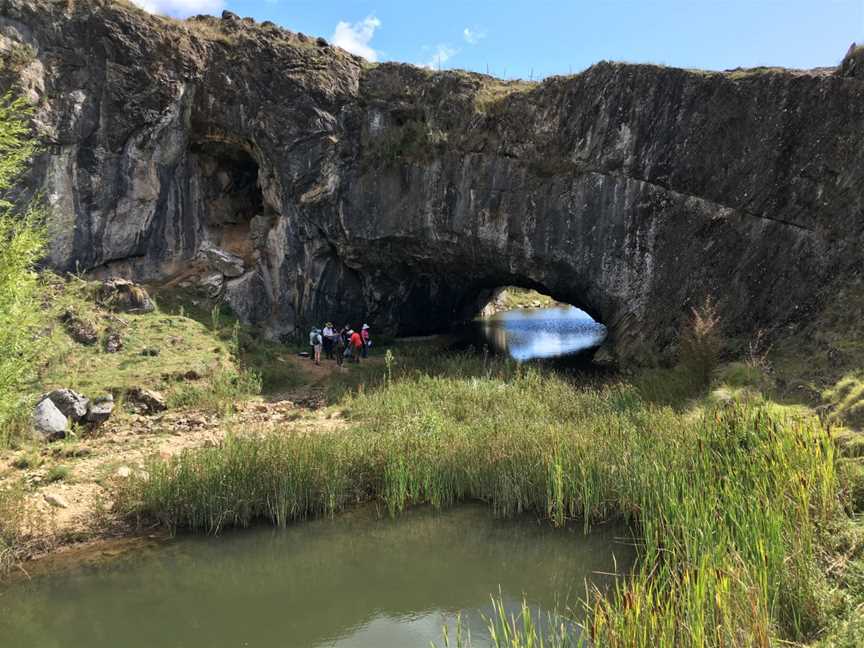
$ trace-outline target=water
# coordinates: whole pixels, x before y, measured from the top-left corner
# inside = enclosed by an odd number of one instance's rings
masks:
[[[255,529],[213,538],[185,538],[99,565],[80,566],[0,589],[0,644],[5,648],[116,648],[278,647],[295,648],[370,648],[442,645],[442,626],[452,628],[460,610],[477,646],[487,645],[482,614],[491,614],[490,594],[501,592],[508,608],[517,609],[524,594],[531,605],[545,611],[576,602],[584,594],[586,578],[601,588],[609,585],[614,567],[632,563],[632,548],[615,540],[621,529],[595,532],[586,537],[578,530],[556,530],[530,519],[497,521],[484,506],[467,506],[436,514],[426,510],[411,512],[396,520],[380,520],[368,510],[293,526],[285,530]]]
[[[599,346],[606,337],[606,328],[592,319],[583,311],[570,305],[530,310],[517,310],[502,312],[487,318],[478,319],[475,324],[485,342],[498,352],[506,353],[516,360],[521,361],[559,357],[578,354]]]

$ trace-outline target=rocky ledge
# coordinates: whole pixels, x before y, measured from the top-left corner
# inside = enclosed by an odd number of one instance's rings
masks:
[[[369,321],[377,330],[411,335],[439,331],[478,307],[478,297],[503,284],[534,288],[582,308],[607,325],[615,352],[622,360],[673,352],[677,332],[692,306],[711,295],[717,302],[729,334],[745,336],[758,329],[781,332],[821,306],[835,284],[860,271],[864,175],[864,89],[854,47],[838,71],[739,70],[720,73],[602,62],[577,75],[528,83],[457,71],[433,72],[399,64],[371,64],[321,40],[230,14],[179,21],[151,16],[121,1],[4,0],[0,5],[1,81],[25,94],[36,107],[35,124],[47,144],[30,177],[30,193],[41,191],[50,205],[51,265],[157,283],[194,270],[246,320],[276,337],[325,318]]]

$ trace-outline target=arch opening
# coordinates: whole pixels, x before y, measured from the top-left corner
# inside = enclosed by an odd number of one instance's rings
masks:
[[[474,346],[482,344],[496,353],[509,356],[517,361],[542,360],[557,358],[569,358],[590,359],[607,338],[607,327],[576,305],[558,300],[547,294],[541,288],[516,285],[506,285],[481,291],[474,304],[474,317],[467,327],[466,336]]]

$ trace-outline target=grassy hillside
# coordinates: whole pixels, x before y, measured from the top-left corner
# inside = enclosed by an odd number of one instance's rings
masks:
[[[171,407],[192,407],[216,411],[231,407],[233,403],[261,391],[260,370],[248,362],[259,361],[263,368],[264,358],[243,353],[240,340],[249,335],[231,322],[216,317],[208,324],[181,313],[165,312],[160,308],[148,313],[115,312],[97,301],[98,284],[71,277],[64,279],[46,272],[40,279],[41,303],[38,314],[39,353],[32,380],[23,385],[24,404],[15,420],[0,433],[0,446],[23,442],[28,436],[30,408],[40,394],[59,388],[72,389],[90,398],[111,394],[118,403],[117,415],[122,415],[124,395],[132,388],[142,388],[160,391]],[[111,334],[119,336],[123,347],[111,353],[105,348]],[[72,328],[87,330],[93,337],[92,342],[76,341]]]

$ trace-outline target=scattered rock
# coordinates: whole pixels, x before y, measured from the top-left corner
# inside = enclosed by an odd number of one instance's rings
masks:
[[[46,493],[42,496],[46,502],[51,505],[58,508],[68,508],[69,504],[64,497],[58,494],[54,493]]]
[[[37,404],[34,410],[32,419],[33,427],[35,432],[34,436],[39,440],[50,441],[65,437],[68,422],[67,418],[57,407],[50,398],[46,397]]]
[[[240,257],[224,250],[206,245],[201,248],[201,254],[211,269],[229,278],[233,278],[238,277],[244,273],[245,269],[245,265],[244,260]]]
[[[214,298],[219,296],[222,290],[224,283],[224,275],[220,273],[216,274],[212,274],[202,278],[200,282],[201,287],[204,288],[209,296]]]
[[[80,344],[89,345],[97,344],[98,338],[97,332],[93,324],[84,320],[71,309],[67,309],[60,318],[71,338]]]
[[[76,423],[80,422],[86,417],[89,400],[82,395],[70,389],[58,389],[49,393],[45,398],[49,399],[64,416]]]
[[[92,400],[89,404],[85,420],[91,427],[97,427],[101,425],[110,418],[114,408],[114,401],[113,396],[107,395]]]
[[[119,351],[123,348],[123,344],[121,336],[117,332],[113,332],[108,335],[106,342],[105,349],[106,353],[115,353]]]
[[[128,389],[125,395],[126,401],[135,412],[141,414],[153,414],[167,410],[167,406],[164,396],[159,392],[138,387]]]
[[[141,352],[141,356],[156,357],[160,355],[160,349],[151,347],[149,347],[142,350]]]
[[[155,310],[155,305],[144,288],[131,281],[120,278],[113,278],[103,282],[97,293],[97,303],[117,311],[146,313]]]

